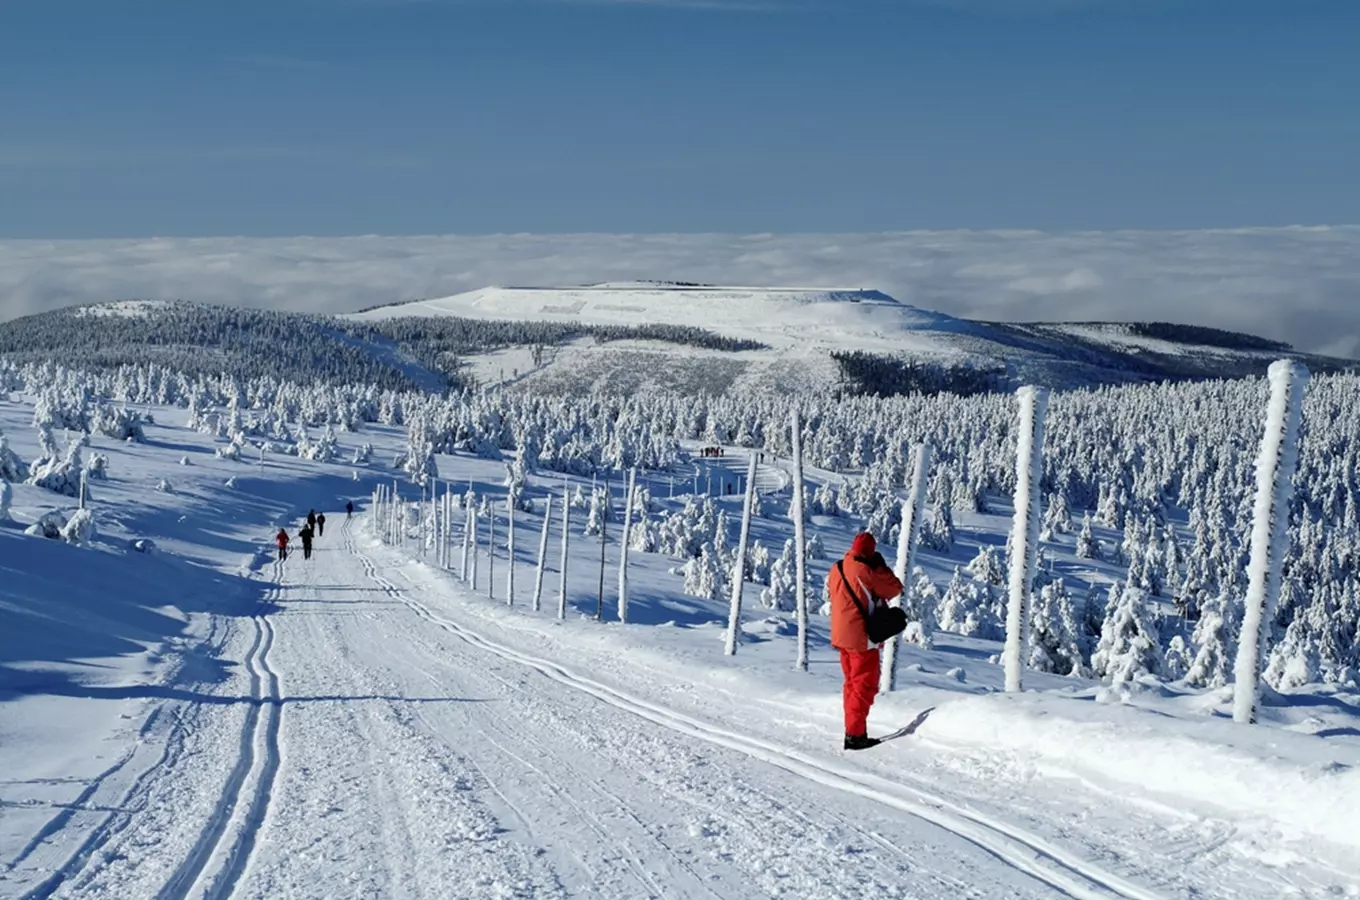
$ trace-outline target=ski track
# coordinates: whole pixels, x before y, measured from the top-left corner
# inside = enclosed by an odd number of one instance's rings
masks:
[[[809,757],[801,752],[784,749],[763,740],[729,731],[650,703],[578,675],[560,665],[505,647],[432,612],[427,606],[405,595],[400,588],[382,576],[370,558],[352,548],[372,581],[423,619],[478,648],[529,668],[554,681],[591,696],[600,701],[675,732],[751,756],[817,784],[870,800],[918,817],[973,844],[1018,871],[1078,900],[1105,900],[1111,896],[1135,900],[1160,900],[1160,894],[1113,874],[1017,827],[953,804],[926,791]]]
[[[280,757],[279,742],[282,714],[280,681],[268,662],[275,636],[268,610],[282,598],[285,563],[273,562],[273,589],[268,592],[251,619],[256,632],[245,662],[250,681],[250,698],[236,760],[213,812],[189,853],[157,895],[157,900],[172,900],[183,897],[228,898],[249,861],[257,833],[265,817]],[[221,857],[215,872],[210,867],[215,857]],[[247,796],[247,785],[254,783],[253,791]]]
[[[95,778],[70,806],[43,827],[7,867],[12,870],[34,853],[44,842],[50,841],[72,826],[81,807],[90,802],[109,781],[144,753],[150,753],[158,743],[153,739],[162,720],[171,720],[156,759],[140,771],[120,797],[108,804],[109,812],[93,826],[71,854],[44,879],[20,895],[21,900],[44,900],[49,897],[78,895],[108,858],[106,848],[115,844],[150,804],[152,788],[174,768],[185,754],[186,738],[194,729],[202,710],[198,704],[182,708],[175,704],[162,704],[152,708],[140,729],[137,743],[115,763]],[[222,620],[215,616],[210,618],[209,632],[191,648],[193,653],[219,655],[230,637],[229,630],[219,638]]]

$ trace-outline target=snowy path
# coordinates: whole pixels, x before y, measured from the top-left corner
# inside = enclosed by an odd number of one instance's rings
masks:
[[[219,687],[166,701],[163,715],[177,723],[121,807],[56,876],[29,890],[27,896],[144,897],[745,897],[1144,897],[1152,894],[1097,888],[1101,873],[1083,869],[986,824],[966,822],[885,783],[833,770],[766,744],[629,697],[555,665],[496,644],[440,617],[396,586],[345,531],[321,543],[316,560],[273,566],[274,586],[253,616],[239,618],[222,651],[244,661],[236,675]],[[862,795],[882,790],[882,803]]]
[[[715,897],[755,895],[882,896],[1052,896],[1056,894],[957,836],[796,777],[740,750],[725,750],[677,734],[673,723],[653,721],[541,664],[527,661],[442,621],[404,594],[352,545],[320,554],[277,619],[279,668],[286,674],[290,697],[318,699],[285,705],[284,764],[257,857],[241,884],[243,896],[280,896],[326,881],[363,896],[498,896]]]
[[[320,539],[316,559],[266,567],[268,586],[253,614],[218,618],[202,639],[202,653],[240,661],[228,679],[198,685],[182,677],[142,726],[147,738],[117,765],[127,787],[75,841],[65,861],[43,859],[51,873],[28,882],[22,897],[274,898],[279,897],[752,897],[1053,898],[1153,900],[1178,896],[1271,897],[1283,895],[1256,861],[1225,854],[1230,835],[1204,822],[1169,830],[1160,811],[1139,811],[1087,784],[1041,795],[1041,782],[1009,779],[1002,760],[982,782],[943,763],[926,748],[850,757],[772,738],[780,728],[767,709],[708,696],[699,707],[679,696],[663,703],[669,676],[637,666],[632,682],[615,677],[627,660],[592,669],[589,658],[478,625],[477,603],[448,580],[413,582],[393,552],[362,538],[358,519]],[[74,826],[70,812],[58,814],[26,847],[22,857],[41,855],[47,838]],[[1334,896],[1335,877],[1295,896]],[[102,778],[74,806],[103,797]]]

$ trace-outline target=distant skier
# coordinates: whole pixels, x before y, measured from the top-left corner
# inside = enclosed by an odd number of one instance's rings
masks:
[[[876,550],[876,542],[872,534],[864,531],[855,537],[845,557],[834,566],[828,576],[828,588],[831,600],[831,642],[839,651],[844,678],[843,703],[845,722],[844,749],[859,750],[875,746],[881,741],[867,736],[867,718],[877,691],[880,672],[880,653],[877,645],[870,645],[866,623],[876,606],[902,594],[902,584]]]
[[[354,505],[352,501],[347,501],[346,506],[347,519],[351,518],[354,510]]]
[[[317,515],[315,510],[310,510],[307,517],[307,525],[314,529],[316,524]]]
[[[304,559],[311,559],[312,550],[313,528],[311,524],[303,526],[299,531],[299,538],[301,539],[303,547]]]
[[[278,560],[283,562],[287,557],[287,548],[289,541],[289,537],[286,531],[281,528],[275,536],[275,541],[278,551]]]
[[[324,513],[318,513],[316,519],[316,533],[318,537],[324,535],[325,518]]]

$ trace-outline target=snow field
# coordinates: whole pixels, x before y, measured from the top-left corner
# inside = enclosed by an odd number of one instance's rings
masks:
[[[75,562],[106,566],[70,612],[105,608],[103,629],[116,634],[143,612],[109,604],[126,582],[165,621],[132,647],[72,647],[68,662],[18,652],[0,638],[0,770],[14,775],[0,790],[0,895],[33,896],[583,896],[1220,897],[1345,896],[1359,872],[1343,799],[1354,795],[1355,743],[1272,728],[1230,729],[1221,698],[1140,688],[1109,692],[1083,681],[1027,672],[1028,695],[992,696],[1001,684],[994,643],[939,634],[936,651],[903,646],[899,693],[879,698],[870,727],[885,733],[924,716],[915,735],[854,757],[839,752],[839,673],[816,615],[809,674],[795,673],[791,615],[747,607],[736,657],[722,657],[724,604],[681,595],[671,559],[635,551],[630,558],[631,625],[594,622],[599,540],[581,536],[585,512],[574,510],[568,621],[528,612],[528,590],[506,607],[500,556],[496,602],[470,595],[449,573],[372,540],[364,523],[332,514],[312,565],[267,563],[271,529],[315,505],[362,499],[394,473],[383,465],[352,467],[276,457],[265,466],[211,459],[211,440],[177,427],[155,426],[145,446],[94,441],[110,458],[111,481],[94,495],[101,541],[89,549],[36,540],[0,526],[0,565],[42,552],[47,596],[61,597],[86,583]],[[1330,711],[1326,731],[1354,728],[1343,697],[1320,693],[1266,706],[1267,722],[1298,728],[1313,708]],[[505,467],[464,456],[438,456],[441,477],[497,496]],[[540,517],[518,521],[520,584],[529,585]],[[0,422],[25,456],[32,457],[23,405],[0,406]],[[1003,531],[1004,509],[989,516],[959,516],[960,542]],[[372,428],[342,441],[372,441],[383,461],[405,441],[394,429]],[[52,501],[50,493],[19,484],[14,510],[21,523]],[[835,553],[852,523],[819,518],[815,526]],[[791,524],[774,515],[752,523],[767,545]],[[35,620],[25,640],[56,642],[65,628]],[[560,476],[530,477],[530,496],[561,490]],[[162,551],[148,556],[125,551],[132,536],[152,537]],[[117,663],[106,694],[87,665]],[[956,560],[923,555],[936,584]],[[605,602],[609,610],[617,545],[610,542]],[[171,494],[149,489],[162,479],[175,483]]]

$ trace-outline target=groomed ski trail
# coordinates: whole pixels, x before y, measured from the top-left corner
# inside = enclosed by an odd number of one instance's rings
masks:
[[[285,563],[277,560],[273,565],[273,586],[251,618],[256,634],[245,661],[250,681],[250,700],[238,755],[215,811],[187,857],[157,896],[157,900],[175,900],[182,897],[228,898],[246,866],[269,805],[273,785],[280,763],[279,737],[282,715],[280,680],[268,661],[276,638],[269,610],[283,596]]]
[[[582,676],[554,662],[525,654],[486,638],[435,613],[380,574],[374,562],[349,541],[350,549],[363,565],[366,575],[392,598],[404,604],[424,620],[443,629],[471,645],[531,669],[556,682],[589,695],[620,710],[681,734],[745,754],[815,783],[913,815],[978,846],[1012,868],[1077,900],[1103,900],[1114,897],[1130,900],[1162,900],[1162,895],[1083,860],[1046,840],[1002,821],[963,808],[921,789],[894,782],[782,748],[764,740],[730,731],[638,698]]]

